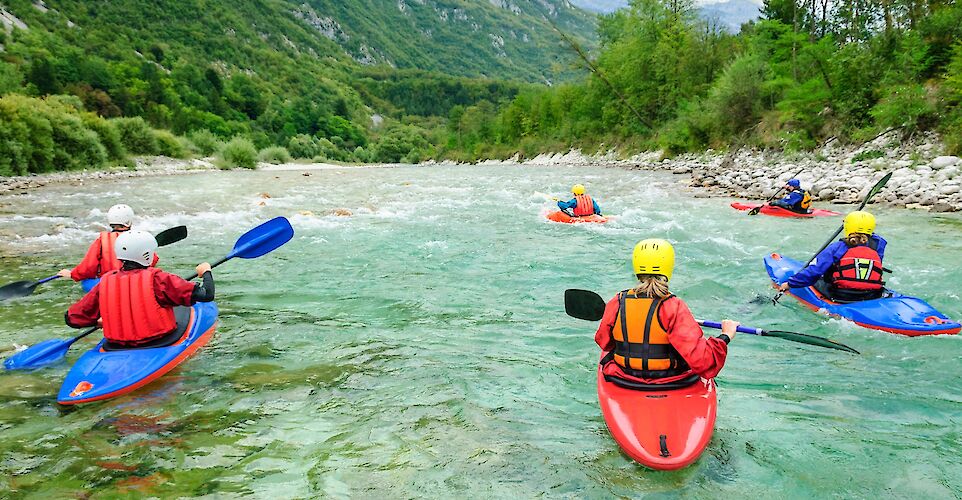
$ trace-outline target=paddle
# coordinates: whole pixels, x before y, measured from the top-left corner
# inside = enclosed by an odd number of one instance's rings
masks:
[[[568,315],[578,319],[590,321],[597,321],[602,319],[606,305],[601,296],[591,291],[575,289],[567,289],[565,293],[565,308]],[[792,332],[774,330],[770,331],[761,329],[739,326],[737,332],[753,335],[780,338],[791,341],[816,346],[840,350],[856,354],[860,354],[857,350],[845,345],[820,337]],[[721,323],[715,322],[698,320],[699,325],[709,328],[721,329]]]
[[[561,201],[558,197],[554,197],[545,193],[535,191],[534,194],[535,196],[539,196],[544,198],[548,201]]]
[[[856,211],[862,210],[874,196],[880,192],[894,174],[890,172],[880,179],[872,188],[868,193]],[[835,241],[835,240],[844,229],[844,223],[832,235],[820,248],[800,269],[808,267],[822,251]],[[784,292],[779,291],[772,301],[773,305],[777,305]]]
[[[53,280],[60,278],[59,274],[36,281],[22,281],[11,283],[0,288],[0,301],[28,296],[33,293],[38,286]],[[187,235],[187,230],[186,226],[179,226],[163,231],[156,236],[158,246],[162,247],[186,239]]]
[[[758,214],[762,208],[773,200],[780,194],[785,190],[783,185],[782,188],[778,189],[772,196],[761,205],[752,209],[748,213],[748,215],[753,216]],[[791,177],[796,178],[804,171],[804,167]]]
[[[266,254],[280,247],[292,238],[294,233],[289,221],[283,217],[277,217],[252,229],[239,238],[230,253],[225,257],[212,264],[212,268],[216,267],[233,258],[252,259]],[[53,339],[42,342],[16,354],[5,360],[4,367],[8,370],[36,369],[60,361],[66,354],[72,344],[96,331],[99,327],[94,327],[71,339]],[[186,280],[192,280],[198,276],[195,272]]]

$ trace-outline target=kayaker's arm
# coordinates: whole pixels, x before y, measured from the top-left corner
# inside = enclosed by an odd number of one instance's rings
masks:
[[[617,295],[607,303],[601,322],[595,334],[595,341],[603,351],[609,351],[614,349],[614,340],[611,334],[619,309],[619,301]]]
[[[887,246],[887,242],[884,238],[877,234],[872,234],[872,238],[878,241],[878,245],[876,250],[879,255],[880,259],[884,260],[884,253]],[[891,272],[890,270],[885,272]]]
[[[76,281],[80,281],[84,279],[98,278],[97,274],[100,268],[101,244],[99,236],[90,246],[84,257],[70,272],[70,278]]]
[[[835,242],[818,254],[815,260],[807,267],[801,270],[790,278],[787,282],[791,288],[802,288],[810,286],[816,283],[828,270],[837,259],[836,254],[840,249],[843,255],[847,246],[842,242]]]
[[[196,284],[191,296],[192,303],[205,302],[210,302],[214,300],[215,295],[214,282],[211,271],[206,271],[202,276],[202,283]]]
[[[790,208],[803,201],[803,194],[797,191],[793,191],[781,199],[770,203],[770,205],[774,206],[778,206],[784,208]]]
[[[99,303],[99,287],[95,287],[77,302],[71,306],[65,314],[65,323],[72,328],[83,328],[97,325],[100,316]]]
[[[705,337],[700,327],[687,306],[681,299],[675,297],[664,302],[660,311],[659,318],[666,327],[669,333],[669,341],[675,349],[685,360],[693,371],[704,378],[714,378],[723,367],[727,356],[727,343],[724,339],[717,337]]]
[[[594,213],[600,216],[602,215],[602,211],[601,211],[600,207],[596,201],[592,200]]]
[[[577,205],[577,199],[573,199],[569,201],[562,201],[560,200],[556,203],[560,210],[565,211],[565,210],[574,209]]]

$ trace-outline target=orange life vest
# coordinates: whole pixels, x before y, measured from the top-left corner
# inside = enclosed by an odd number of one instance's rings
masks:
[[[883,267],[881,259],[876,249],[878,244],[873,240],[869,240],[869,245],[849,248],[834,267],[831,277],[832,284],[839,289],[854,290],[866,290],[871,291],[883,289],[884,284],[882,277]]]
[[[594,214],[594,203],[592,199],[589,195],[586,194],[582,195],[576,195],[575,197],[577,204],[573,211],[573,215],[577,217],[592,215]]]
[[[121,232],[109,232],[105,231],[100,233],[99,237],[101,250],[98,276],[102,276],[110,272],[122,269],[122,264],[116,256],[115,249],[115,243]]]
[[[812,198],[810,192],[806,190],[802,192],[803,198],[799,203],[799,207],[803,210],[807,211],[811,208]]]
[[[160,271],[157,267],[123,272],[115,271],[103,276],[99,284],[99,306],[103,324],[104,335],[109,341],[133,346],[144,343],[170,333],[177,327],[173,309],[161,306],[156,299],[153,287],[154,275]]]
[[[656,299],[645,296],[635,295],[629,291],[624,291],[619,294],[619,311],[612,330],[615,346],[613,352],[615,361],[627,374],[641,378],[654,379],[676,376],[691,370],[688,364],[669,342],[668,332],[661,323],[659,317],[660,305],[667,299]]]

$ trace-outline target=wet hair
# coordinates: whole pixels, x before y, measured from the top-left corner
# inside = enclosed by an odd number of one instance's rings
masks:
[[[867,245],[870,239],[869,235],[862,233],[851,233],[843,240],[849,248],[853,248],[859,246]]]
[[[662,299],[666,298],[670,295],[669,286],[669,280],[665,277],[661,275],[643,274],[636,275],[640,283],[634,288],[633,293],[636,295]]]
[[[120,260],[123,265],[123,270],[128,270],[145,269],[148,267],[139,263],[125,260]]]

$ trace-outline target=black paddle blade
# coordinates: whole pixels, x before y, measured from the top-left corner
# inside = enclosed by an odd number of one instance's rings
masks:
[[[39,281],[19,281],[0,287],[0,301],[16,298],[25,297],[33,293],[34,289],[39,285]]]
[[[186,226],[179,226],[162,231],[157,234],[155,238],[159,247],[167,246],[187,238],[188,234]]]
[[[565,310],[568,315],[575,318],[590,321],[599,321],[603,317],[606,305],[602,297],[596,293],[591,291],[576,289],[567,289],[565,292]]]
[[[891,178],[894,173],[890,172],[877,182],[877,183],[869,192],[863,201],[861,205],[859,210],[865,207],[870,200],[884,188],[887,183]]]
[[[840,350],[856,354],[860,354],[860,352],[848,346],[820,337],[793,332],[781,331],[766,331],[765,336],[777,337],[783,339],[806,344],[834,349]]]

